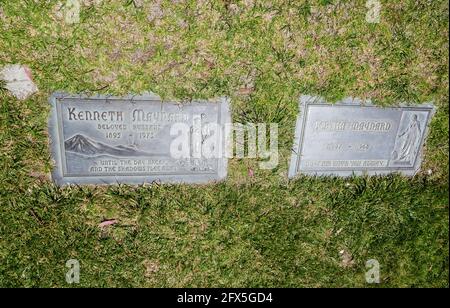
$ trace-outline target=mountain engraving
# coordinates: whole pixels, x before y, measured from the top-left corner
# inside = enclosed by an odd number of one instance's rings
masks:
[[[135,145],[122,145],[114,146],[108,145],[98,141],[92,139],[81,134],[78,134],[64,141],[65,150],[69,152],[90,156],[107,155],[121,157],[146,156],[153,156],[156,155],[137,149]]]

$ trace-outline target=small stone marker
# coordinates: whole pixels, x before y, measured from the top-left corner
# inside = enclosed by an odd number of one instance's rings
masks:
[[[82,97],[56,93],[51,98],[52,111],[49,121],[49,130],[53,158],[56,163],[51,177],[58,184],[109,184],[124,183],[135,184],[150,183],[154,181],[164,182],[202,183],[225,178],[227,173],[227,159],[222,155],[205,156],[201,154],[205,143],[211,148],[223,141],[220,132],[209,129],[230,122],[229,107],[226,98],[214,102],[200,101],[187,103],[163,102],[158,96],[151,94],[143,96],[122,98],[114,97]]]
[[[434,112],[434,106],[428,105],[381,108],[355,99],[346,99],[333,105],[329,104],[319,97],[303,96],[300,99],[300,114],[297,120],[293,152],[289,169],[289,177],[293,177],[299,173],[311,175],[333,175],[340,176],[361,175],[365,174],[374,175],[397,172],[410,176],[415,174],[420,168],[422,156],[422,149],[430,121]]]
[[[34,83],[32,79],[32,75],[31,71],[27,66],[23,66],[19,64],[12,65],[8,65],[4,67],[0,70],[0,80],[2,80],[6,83],[5,88],[10,91],[13,96],[20,100],[25,100],[30,96],[38,91],[37,87]]]

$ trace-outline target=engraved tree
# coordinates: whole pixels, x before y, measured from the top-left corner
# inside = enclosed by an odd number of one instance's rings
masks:
[[[203,143],[205,142],[206,138],[210,137],[211,133],[207,127],[202,125],[209,123],[205,122],[207,118],[206,114],[202,113],[199,117],[194,117],[194,122],[190,129],[190,159],[191,169],[196,170],[203,169],[201,168],[206,168],[206,170],[212,170],[210,166],[202,167],[205,163],[205,161],[202,157],[202,151]]]

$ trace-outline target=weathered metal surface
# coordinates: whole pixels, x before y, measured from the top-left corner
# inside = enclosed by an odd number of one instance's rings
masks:
[[[428,126],[434,112],[434,108],[431,104],[416,106],[407,106],[383,108],[359,100],[347,99],[332,105],[320,98],[309,96],[301,96],[300,101],[300,113],[296,126],[296,133],[289,172],[289,177],[293,177],[299,173],[313,175],[332,175],[343,176],[368,174],[373,175],[397,172],[407,175],[413,175],[419,170],[422,158],[422,149]]]
[[[155,181],[163,182],[202,183],[225,178],[227,173],[227,161],[226,157],[210,158],[174,158],[170,150],[171,142],[178,137],[171,134],[171,126],[176,123],[183,123],[192,127],[194,121],[200,121],[202,125],[208,123],[223,124],[230,121],[228,102],[225,98],[213,102],[201,101],[185,103],[169,102],[162,102],[158,96],[152,94],[136,97],[89,97],[73,96],[56,93],[51,98],[52,111],[49,123],[49,131],[53,157],[55,164],[52,176],[56,184],[111,184],[118,183],[141,184]],[[186,144],[191,144],[192,140],[188,139]]]

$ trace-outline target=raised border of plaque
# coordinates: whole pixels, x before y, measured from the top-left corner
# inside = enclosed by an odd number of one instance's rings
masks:
[[[153,150],[145,152],[121,144],[112,146],[103,142],[96,142],[89,134],[89,127],[93,124],[87,122],[84,127],[79,125],[74,129],[69,122],[62,119],[64,104],[74,104],[78,106],[88,106],[92,109],[96,103],[100,109],[114,105],[116,109],[123,104],[122,111],[129,111],[134,106],[142,106],[163,111],[167,109],[178,110],[180,114],[186,113],[191,119],[196,108],[214,116],[215,122],[222,126],[231,122],[228,98],[223,97],[216,100],[194,100],[187,102],[163,101],[158,95],[151,93],[140,95],[130,95],[122,97],[99,95],[95,96],[73,95],[61,92],[56,92],[50,97],[51,111],[48,123],[50,148],[54,164],[52,172],[52,179],[58,185],[77,184],[93,184],[97,185],[116,184],[174,183],[206,183],[225,179],[227,174],[227,158],[223,154],[205,167],[197,160],[195,167],[186,166],[189,162],[167,157],[167,141],[164,132],[153,138],[159,138],[159,144],[155,145],[157,152],[164,142],[166,152],[157,155],[166,155],[157,163],[166,164],[165,168],[153,169],[149,172],[103,173],[86,174],[86,168],[79,168],[76,164],[84,165],[86,160],[92,160],[91,154],[96,149],[100,148],[101,154],[107,153],[113,157],[119,157],[123,160],[137,158],[141,160],[145,159],[146,155],[154,156]],[[171,168],[175,163],[183,166],[182,170],[172,171],[176,168]],[[66,154],[82,156],[69,161]],[[86,139],[90,147],[84,146]],[[160,170],[174,169],[168,172]],[[70,138],[66,133],[70,130]],[[165,133],[169,134],[166,128]]]
[[[408,105],[402,104],[397,107],[383,107],[377,106],[368,101],[351,98],[344,99],[334,104],[329,103],[321,97],[302,95],[299,100],[299,108],[300,112],[296,122],[295,136],[289,168],[288,177],[292,178],[299,174],[318,176],[385,175],[391,173],[398,173],[408,176],[414,176],[419,170],[421,165],[423,148],[429,128],[429,124],[435,112],[435,107],[430,103],[418,105]]]

